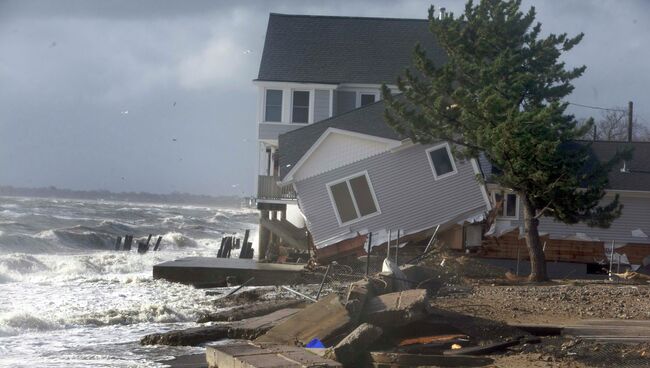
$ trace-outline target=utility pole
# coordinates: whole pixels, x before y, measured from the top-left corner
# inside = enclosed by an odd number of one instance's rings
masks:
[[[628,142],[632,142],[633,130],[633,102],[629,100],[628,105]]]

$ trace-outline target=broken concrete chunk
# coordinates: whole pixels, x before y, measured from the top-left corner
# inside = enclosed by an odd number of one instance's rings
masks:
[[[245,343],[235,343],[223,345],[207,346],[206,353],[206,357],[209,367],[214,368],[242,368],[246,367],[267,368],[285,368],[320,367],[326,368],[331,367],[341,367],[340,363],[324,358],[312,353],[305,349],[292,346],[272,345],[260,344],[247,342]]]
[[[300,310],[298,309],[283,309],[265,316],[257,317],[241,321],[211,326],[207,326],[147,335],[141,339],[141,345],[160,345],[183,346],[193,346],[212,341],[216,341],[228,338],[235,339],[252,339],[257,337],[264,333],[276,325],[286,320]]]
[[[349,292],[348,292],[346,304],[346,308],[350,313],[354,321],[358,320],[368,298],[373,296],[373,288],[371,282],[368,280],[361,280],[350,284]]]
[[[335,337],[345,330],[352,320],[348,311],[342,303],[340,298],[337,294],[333,293],[297,313],[290,318],[274,327],[265,334],[257,338],[256,342],[265,343],[271,343],[303,346],[313,339],[317,338],[327,344],[332,342]]]
[[[372,344],[382,335],[383,331],[380,327],[365,323],[359,326],[340,342],[335,347],[331,348],[325,353],[325,357],[336,360],[346,366],[350,366],[358,360],[362,354],[366,353]]]
[[[405,291],[387,294],[372,298],[368,300],[364,312],[365,321],[372,324],[382,327],[393,327],[400,326],[423,319],[429,314],[430,307],[428,301],[428,294],[426,289],[415,289]]]

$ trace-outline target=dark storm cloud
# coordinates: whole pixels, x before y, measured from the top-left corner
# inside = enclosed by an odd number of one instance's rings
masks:
[[[252,194],[257,156],[255,114],[257,95],[251,80],[256,77],[269,12],[287,13],[421,18],[427,15],[428,1],[312,1],[161,1],[157,0],[83,1],[0,1],[0,184],[27,186],[53,185],[78,189],[140,190],[157,192],[182,191],[213,194]],[[526,5],[534,4],[546,32],[586,33],[584,42],[564,58],[569,65],[587,65],[588,69],[570,99],[575,102],[603,106],[621,106],[633,99],[640,121],[650,121],[650,102],[645,93],[650,77],[647,64],[649,45],[650,3],[641,1],[527,1]],[[463,2],[443,1],[437,3],[458,14],[463,9]],[[578,116],[599,116],[599,111],[572,108]]]

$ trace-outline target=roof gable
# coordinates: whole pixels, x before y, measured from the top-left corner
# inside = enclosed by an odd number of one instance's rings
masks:
[[[321,136],[290,170],[285,177],[284,182],[302,180],[364,159],[387,151],[400,145],[401,141],[348,131],[335,128],[328,128]]]
[[[298,162],[312,147],[322,136],[328,129],[333,128],[350,132],[355,133],[398,141],[404,140],[406,137],[399,134],[386,123],[384,117],[385,105],[383,101],[379,102],[359,108],[343,114],[284,133],[279,136],[279,148],[280,176],[283,181],[289,172],[294,169]]]
[[[434,63],[441,64],[447,59],[428,29],[428,20],[379,18],[293,15],[278,14],[270,13],[264,48],[257,80],[270,81],[326,83],[395,84],[397,76],[412,64],[412,54],[416,43],[421,43]]]

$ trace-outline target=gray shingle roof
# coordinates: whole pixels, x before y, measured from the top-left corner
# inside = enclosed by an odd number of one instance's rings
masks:
[[[280,176],[282,180],[286,175],[328,128],[337,128],[347,130],[353,132],[366,134],[384,138],[400,140],[407,138],[400,135],[385,122],[384,115],[385,105],[382,100],[373,104],[365,106],[337,116],[311,124],[283,134],[279,136],[279,154]]]
[[[428,28],[427,20],[295,15],[275,14],[270,14],[258,80],[271,81],[304,82],[333,84],[346,83],[381,84],[381,83],[394,84],[397,76],[412,64],[412,52],[417,41],[426,48],[428,57],[436,63],[442,64],[445,60],[444,52],[437,45]]]
[[[617,149],[630,146],[635,150],[632,153],[632,159],[627,161],[625,165],[629,172],[621,172],[622,164],[612,169],[609,174],[609,188],[616,190],[639,191],[650,191],[650,142],[623,142],[597,141],[592,143],[592,150],[597,158],[603,162],[613,157],[616,153]]]

